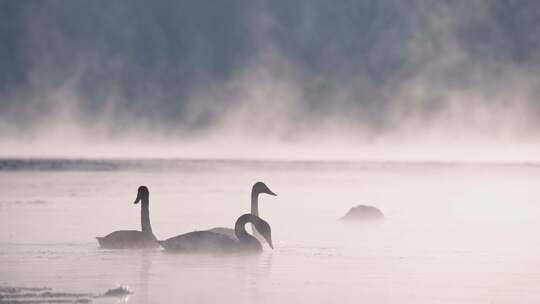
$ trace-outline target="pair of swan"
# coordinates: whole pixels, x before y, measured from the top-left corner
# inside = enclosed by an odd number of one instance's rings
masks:
[[[262,251],[262,246],[258,239],[248,233],[244,227],[247,222],[253,224],[273,250],[271,234],[271,229],[269,224],[258,216],[249,213],[242,215],[237,219],[234,230],[236,238],[234,239],[226,234],[210,231],[195,231],[170,238],[164,241],[158,241],[166,251],[191,253],[196,252],[258,252]]]
[[[120,249],[129,248],[153,248],[161,246],[167,251],[191,253],[202,252],[261,252],[262,246],[257,237],[257,231],[263,239],[273,248],[270,225],[258,216],[258,198],[259,194],[264,193],[276,196],[263,182],[258,182],[252,187],[251,200],[251,213],[242,215],[237,219],[234,229],[219,227],[204,231],[196,231],[179,235],[163,241],[158,241],[152,231],[149,218],[149,192],[147,187],[143,186],[139,186],[137,197],[134,204],[141,202],[141,231],[129,230],[115,231],[104,237],[97,237],[99,244],[102,248]],[[254,236],[249,234],[245,228],[246,223],[251,223]]]
[[[274,196],[278,196],[274,192],[269,189],[263,182],[258,182],[253,185],[251,193],[251,209],[250,214],[254,215],[258,217],[259,216],[258,205],[258,200],[259,194],[266,194]],[[225,235],[233,239],[237,239],[235,230],[230,228],[218,227],[213,228],[208,230],[214,232]],[[252,232],[254,236],[261,240],[261,236],[254,227],[254,223],[252,226]]]

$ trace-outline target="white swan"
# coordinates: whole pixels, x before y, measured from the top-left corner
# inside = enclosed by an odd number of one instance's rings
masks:
[[[268,195],[277,196],[274,192],[269,189],[267,185],[262,182],[257,182],[252,186],[251,197],[251,214],[254,215],[259,216],[258,201],[259,194],[263,193]],[[237,240],[234,229],[223,227],[216,227],[208,230],[208,231],[218,233],[226,236],[235,240]],[[254,229],[252,224],[252,231],[255,236],[261,239],[259,233]]]
[[[257,216],[250,214],[244,214],[237,219],[234,231],[236,236],[236,240],[222,234],[210,231],[196,231],[176,236],[159,242],[165,250],[169,252],[186,253],[254,253],[262,251],[262,246],[258,240],[253,236],[247,233],[245,226],[246,223],[251,223],[260,233],[266,242],[273,248],[270,225],[265,221]]]
[[[104,237],[96,237],[100,246],[103,248],[119,249],[138,248],[146,248],[159,247],[157,240],[152,231],[149,216],[149,192],[147,186],[140,186],[138,189],[138,194],[134,204],[141,202],[141,231],[133,230],[127,230],[115,231]]]

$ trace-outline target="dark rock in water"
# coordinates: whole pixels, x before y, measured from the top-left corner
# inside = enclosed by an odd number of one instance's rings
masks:
[[[363,205],[359,205],[350,209],[347,213],[341,220],[348,221],[356,221],[377,220],[385,218],[383,214],[378,208],[371,206]]]
[[[113,289],[109,289],[104,295],[103,293],[103,297],[122,297],[126,295],[129,295],[133,293],[128,287],[124,286],[121,286]]]

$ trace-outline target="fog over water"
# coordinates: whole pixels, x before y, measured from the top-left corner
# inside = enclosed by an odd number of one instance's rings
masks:
[[[539,303],[540,279],[540,187],[540,1],[528,0],[354,0],[250,0],[213,1],[71,0],[0,0],[0,303],[120,303],[431,303]],[[118,230],[141,228],[141,216],[159,240],[214,227],[233,227],[238,216],[250,211],[250,190],[255,181],[264,181],[277,196],[260,194],[259,215],[270,224],[274,250],[265,244],[259,255],[173,255],[158,247],[150,250],[116,250],[100,248],[96,239]],[[385,216],[382,221],[347,223],[339,219],[358,204],[378,207]],[[127,233],[135,239],[148,236],[147,230]],[[235,248],[245,245],[220,237],[220,241]]]
[[[0,56],[0,136],[3,156],[140,157],[180,157],[362,159],[535,161],[540,129],[539,77],[540,5],[537,1],[411,1],[213,1],[209,3],[166,1],[151,3],[140,1],[1,1]]]

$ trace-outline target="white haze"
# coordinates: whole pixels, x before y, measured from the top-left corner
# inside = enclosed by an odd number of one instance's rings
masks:
[[[400,47],[394,51],[404,58],[405,67],[379,80],[343,65],[335,71],[336,78],[314,73],[284,51],[271,33],[282,26],[266,9],[267,4],[259,4],[256,13],[249,18],[254,54],[228,77],[219,81],[201,76],[187,91],[182,112],[172,117],[163,117],[168,110],[155,101],[171,94],[166,88],[134,81],[133,86],[144,86],[145,94],[129,97],[110,86],[103,89],[99,115],[89,115],[86,108],[89,98],[80,91],[81,80],[89,70],[100,70],[106,64],[123,69],[127,64],[122,57],[103,58],[87,50],[75,58],[74,68],[66,73],[55,61],[64,48],[69,49],[70,42],[50,28],[46,16],[35,16],[28,25],[32,34],[29,45],[36,55],[28,74],[30,91],[15,90],[3,96],[12,103],[0,120],[1,157],[99,157],[325,159],[424,161],[504,161],[517,162],[540,161],[537,151],[540,134],[538,97],[540,85],[536,70],[537,58],[528,59],[531,65],[518,63],[489,50],[480,53],[481,61],[460,38],[463,24],[490,22],[489,1],[480,1],[469,5],[450,5],[429,3],[413,7],[409,35],[401,45],[393,42],[401,34],[392,29],[379,31],[370,54],[355,54],[350,57],[351,65],[360,61],[383,62],[387,59],[376,54],[378,49]],[[301,37],[311,35],[314,11],[306,4],[299,9],[306,24],[298,30]],[[324,54],[326,58],[333,58],[331,40]],[[136,102],[147,105],[144,111],[131,106]],[[202,54],[192,62],[205,61]],[[369,34],[359,29],[357,35]]]

